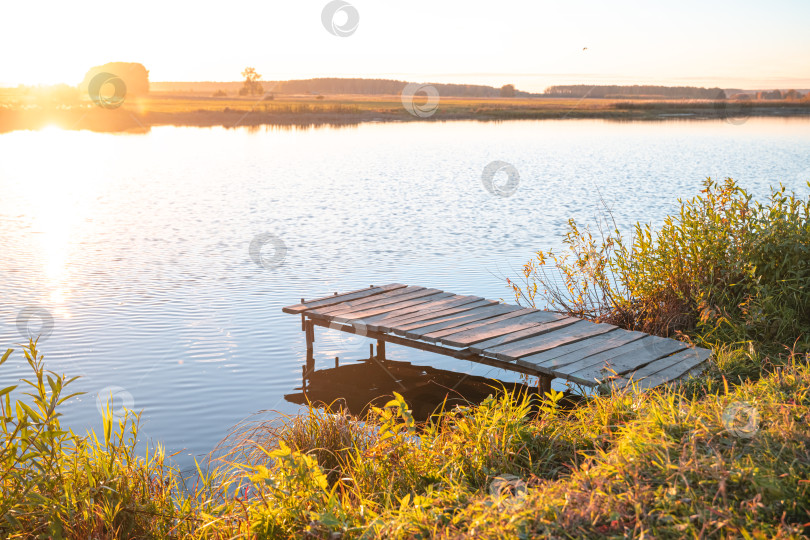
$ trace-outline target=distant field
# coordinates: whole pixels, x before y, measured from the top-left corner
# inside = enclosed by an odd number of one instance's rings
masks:
[[[440,97],[437,107],[424,111],[421,117],[407,111],[398,95],[278,95],[273,98],[225,96],[213,98],[211,94],[153,92],[143,97],[128,97],[119,109],[104,109],[74,95],[71,99],[26,95],[15,89],[0,89],[0,131],[19,129],[34,129],[47,124],[107,131],[145,129],[153,125],[227,126],[248,125],[342,125],[373,121],[397,121],[474,119],[483,121],[519,119],[599,118],[621,120],[651,120],[675,117],[692,118],[721,118],[729,114],[748,116],[785,116],[810,115],[810,100],[793,101],[783,100],[746,102],[744,110],[730,103],[726,110],[709,100],[657,100],[537,98],[480,98]],[[418,95],[414,100],[415,107],[425,109],[427,97]]]

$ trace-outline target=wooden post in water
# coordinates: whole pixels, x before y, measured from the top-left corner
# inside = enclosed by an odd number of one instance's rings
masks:
[[[306,359],[307,371],[310,372],[314,369],[314,324],[312,320],[307,320],[305,324],[306,349],[307,353]]]
[[[541,399],[546,393],[550,393],[552,377],[548,376],[540,375],[538,378],[538,389],[541,395]]]
[[[379,361],[385,361],[385,341],[381,339],[377,339],[377,357]]]

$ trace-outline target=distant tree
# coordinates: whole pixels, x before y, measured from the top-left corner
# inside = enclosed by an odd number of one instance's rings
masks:
[[[792,89],[787,91],[784,95],[784,99],[794,100],[798,100],[802,98],[803,96],[801,93],[794,89]]]
[[[86,94],[90,82],[94,77],[100,73],[108,73],[123,80],[126,86],[126,96],[132,96],[143,95],[149,92],[149,73],[142,64],[138,63],[116,62],[113,62],[102,65],[92,67],[86,74],[80,86],[80,91]]]
[[[757,100],[777,100],[782,99],[782,94],[780,90],[773,90],[771,91],[761,91],[757,92]]]
[[[718,88],[676,87],[644,85],[621,86],[615,85],[562,85],[545,88],[545,95],[555,97],[574,97],[603,98],[613,95],[620,95],[626,98],[653,96],[663,97],[669,99],[707,99],[712,100],[725,99],[726,94],[722,89]]]
[[[227,94],[224,90],[220,89],[221,90],[217,90],[213,95],[213,97],[226,97],[227,95]]]
[[[263,85],[260,83],[261,75],[256,72],[255,68],[251,67],[247,67],[241,74],[245,79],[242,89],[239,92],[240,95],[259,95],[263,93]]]
[[[508,98],[515,97],[515,86],[512,84],[508,84],[500,87],[500,97],[506,97]]]

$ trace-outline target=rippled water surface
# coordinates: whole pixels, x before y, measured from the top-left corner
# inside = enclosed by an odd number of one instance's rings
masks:
[[[696,195],[703,178],[731,176],[759,196],[779,182],[805,193],[810,174],[810,121],[799,119],[751,119],[743,125],[714,122],[618,123],[573,120],[540,122],[367,124],[352,128],[289,131],[160,127],[137,136],[54,130],[0,134],[0,345],[4,349],[22,342],[16,321],[22,308],[45,308],[53,317],[53,333],[41,345],[50,369],[81,376],[74,389],[88,393],[67,403],[65,422],[78,431],[101,424],[96,395],[111,390],[143,414],[143,435],[187,456],[207,453],[237,421],[263,409],[294,413],[300,407],[283,397],[298,391],[305,348],[299,318],[281,313],[282,306],[333,292],[392,282],[415,284],[492,298],[511,299],[504,283],[536,249],[558,246],[568,218],[589,221],[600,211],[600,193],[623,228],[638,220],[657,223],[677,206],[677,198]],[[318,328],[316,346],[317,368],[332,366],[337,355],[344,364],[368,356],[368,341]],[[514,381],[503,371],[389,345],[390,358]],[[482,187],[481,170],[495,159],[513,164],[521,178],[512,197],[495,197]],[[249,256],[250,241],[263,232],[278,236],[288,248],[282,265],[272,270],[257,266]],[[12,383],[26,371],[20,354],[0,369],[0,386]]]

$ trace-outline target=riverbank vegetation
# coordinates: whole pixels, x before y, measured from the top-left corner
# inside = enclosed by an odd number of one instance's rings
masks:
[[[564,252],[541,251],[524,266],[521,278],[509,281],[518,300],[534,305],[540,300],[554,308],[582,318],[615,324],[623,328],[687,340],[705,348],[739,350],[747,347],[752,353],[734,369],[735,383],[748,378],[757,379],[763,372],[763,363],[771,369],[780,363],[788,350],[803,354],[810,352],[810,198],[804,199],[782,187],[772,190],[766,201],[758,201],[729,178],[719,183],[708,178],[700,195],[681,203],[679,214],[667,217],[657,231],[648,224],[636,224],[629,240],[619,231],[609,215],[594,227],[583,227],[570,220]]]
[[[32,341],[23,351],[33,376],[17,388],[0,388],[3,443],[0,449],[0,536],[55,538],[527,538],[531,537],[800,538],[810,534],[810,373],[807,354],[810,294],[810,202],[780,188],[759,203],[730,180],[710,183],[657,230],[639,224],[629,241],[611,226],[592,231],[572,222],[565,253],[541,251],[513,289],[524,302],[547,303],[573,314],[712,346],[715,356],[706,375],[640,394],[628,389],[571,403],[554,390],[542,398],[498,391],[481,403],[439,411],[427,423],[416,422],[399,394],[360,421],[339,410],[310,409],[299,415],[238,426],[193,478],[182,478],[159,447],[137,448],[137,415],[116,422],[108,409],[100,434],[77,435],[60,426],[59,407],[69,396],[70,378],[45,371],[42,356]],[[565,287],[554,287],[553,272],[561,272]]]
[[[267,91],[264,96],[249,96],[172,92],[153,92],[140,96],[127,96],[122,106],[112,109],[98,107],[82,96],[75,88],[62,87],[41,94],[34,90],[0,89],[0,132],[22,129],[38,129],[52,124],[67,129],[86,129],[96,131],[141,131],[159,125],[232,127],[270,125],[289,126],[350,125],[366,122],[395,121],[434,121],[467,120],[494,121],[516,119],[559,119],[596,118],[616,120],[660,120],[676,118],[717,119],[740,123],[753,116],[810,116],[810,99],[729,101],[665,99],[536,97],[490,98],[440,96],[438,102],[428,102],[427,95],[417,94],[413,100],[420,114],[412,114],[404,107],[400,95],[276,94]]]

